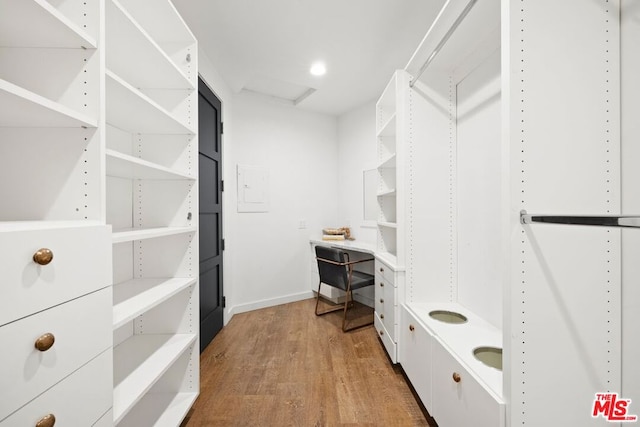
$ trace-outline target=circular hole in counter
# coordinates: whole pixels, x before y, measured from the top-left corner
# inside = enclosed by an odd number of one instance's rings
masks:
[[[500,348],[488,346],[484,346],[482,347],[478,347],[473,350],[474,357],[485,365],[502,371],[502,349]]]
[[[467,322],[467,317],[459,313],[445,310],[434,310],[429,313],[430,317],[442,322],[452,324],[461,324]]]

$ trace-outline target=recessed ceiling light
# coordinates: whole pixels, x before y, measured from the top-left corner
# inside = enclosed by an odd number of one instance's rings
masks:
[[[313,64],[312,65],[310,69],[310,73],[315,76],[321,76],[325,74],[326,72],[326,66],[321,62],[317,62]]]

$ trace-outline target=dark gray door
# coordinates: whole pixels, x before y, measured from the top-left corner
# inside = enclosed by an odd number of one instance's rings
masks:
[[[222,177],[221,173],[222,153],[221,137],[222,133],[221,110],[221,102],[206,85],[203,81],[199,79],[199,185],[200,207],[199,217],[200,243],[200,350],[202,352],[223,326],[223,308],[224,308],[222,263],[223,253],[222,218]]]

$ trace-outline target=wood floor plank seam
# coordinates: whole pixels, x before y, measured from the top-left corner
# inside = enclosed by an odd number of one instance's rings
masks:
[[[181,427],[238,426],[264,427],[277,426],[393,426],[436,426],[416,398],[399,365],[392,365],[372,325],[346,333],[341,330],[342,313],[332,313],[318,318],[314,313],[315,299],[309,299],[292,303],[236,314],[201,355],[201,393]],[[353,316],[367,316],[369,308],[356,306]]]

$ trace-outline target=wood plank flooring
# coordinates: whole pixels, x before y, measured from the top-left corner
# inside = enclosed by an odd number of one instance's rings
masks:
[[[315,299],[301,301],[235,315],[201,355],[201,394],[181,427],[216,426],[422,426],[436,425],[425,414],[407,384],[400,367],[391,364],[372,326],[345,333],[341,331],[341,312],[318,317],[313,314]]]

